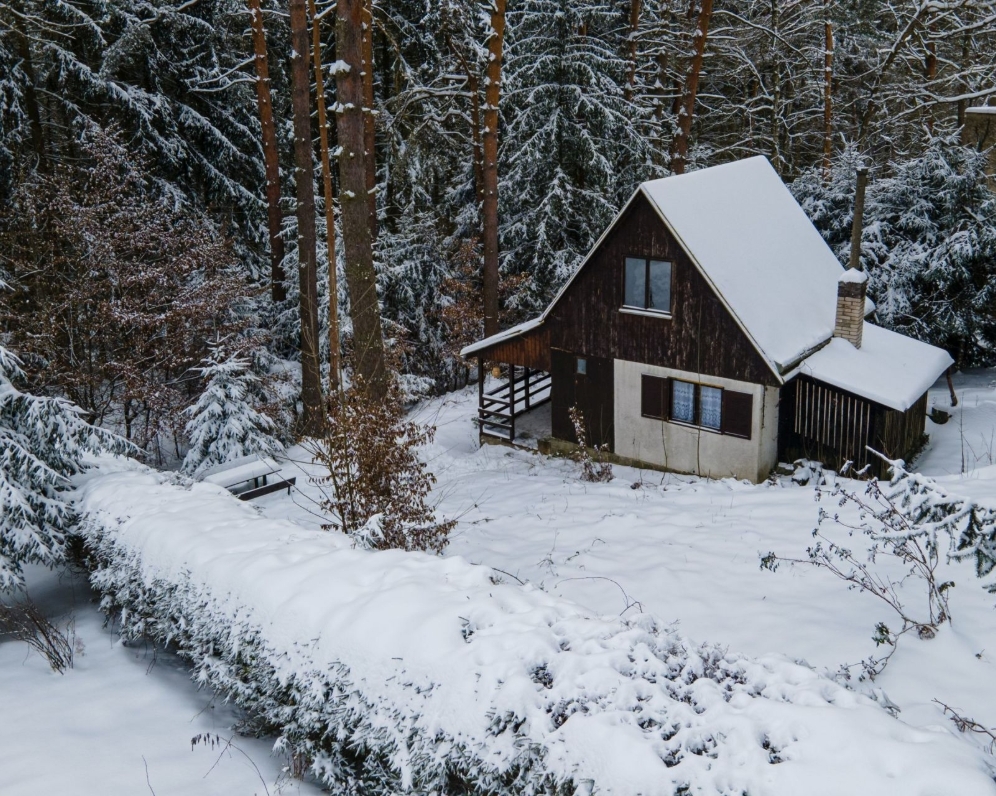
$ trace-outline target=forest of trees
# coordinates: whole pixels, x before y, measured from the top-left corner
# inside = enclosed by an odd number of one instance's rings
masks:
[[[11,0],[0,7],[0,329],[33,393],[69,398],[87,414],[162,459],[179,460],[189,446],[191,408],[206,389],[252,401],[286,435],[319,430],[324,396],[337,387],[344,366],[382,393],[388,370],[400,370],[406,394],[459,387],[468,375],[456,352],[469,340],[524,318],[545,305],[641,181],[758,154],[768,156],[842,260],[847,258],[855,168],[871,167],[862,254],[883,324],[948,348],[963,366],[996,361],[996,200],[985,176],[986,157],[959,137],[967,108],[996,101],[996,0],[684,0],[287,0]],[[231,361],[245,384],[234,392],[208,379]]]

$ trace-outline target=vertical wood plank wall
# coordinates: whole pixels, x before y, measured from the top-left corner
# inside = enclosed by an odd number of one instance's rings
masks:
[[[836,469],[849,459],[858,470],[871,462],[870,476],[888,477],[888,467],[866,449],[870,447],[890,458],[908,459],[920,450],[923,442],[927,407],[926,393],[905,412],[890,409],[846,392],[804,377],[799,377],[781,389],[781,412],[779,454],[784,461],[804,457],[823,461],[827,466]]]

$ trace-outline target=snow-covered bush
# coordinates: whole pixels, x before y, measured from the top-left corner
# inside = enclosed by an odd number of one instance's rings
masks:
[[[107,432],[85,423],[77,407],[62,399],[35,396],[21,391],[16,385],[22,378],[19,359],[0,344],[0,592],[23,587],[22,567],[29,562],[52,567],[63,559],[66,533],[73,521],[74,513],[62,494],[69,486],[69,477],[84,470],[84,455],[104,449],[122,450],[123,442]]]
[[[761,568],[774,571],[781,562],[809,564],[827,571],[852,587],[877,597],[891,607],[902,623],[898,632],[879,622],[872,639],[894,650],[899,638],[912,630],[921,638],[933,638],[941,624],[950,620],[949,593],[956,583],[942,578],[938,567],[944,561],[973,561],[977,577],[985,579],[996,570],[996,506],[986,506],[968,498],[952,495],[930,478],[905,470],[902,460],[889,461],[893,477],[887,484],[873,478],[859,494],[843,480],[823,489],[817,485],[817,498],[834,500],[840,508],[852,507],[852,512],[830,512],[822,505],[819,510],[818,526],[813,532],[815,543],[806,550],[807,558],[791,558],[771,552],[761,558]],[[923,585],[925,615],[907,606],[901,588],[911,581]],[[891,658],[891,651],[881,658],[870,658],[862,663],[865,676],[875,678]],[[857,551],[848,543],[855,531],[870,540],[866,555]],[[824,524],[840,526],[847,531],[848,541],[840,542],[823,531]],[[898,578],[878,561],[884,557],[900,562],[902,576]],[[996,594],[996,580],[983,581],[987,590]]]
[[[80,496],[86,542],[103,610],[118,617],[124,638],[148,637],[173,646],[193,663],[193,678],[222,692],[242,707],[253,730],[277,734],[280,749],[311,762],[311,771],[335,793],[371,796],[404,793],[516,794],[737,795],[949,792],[954,781],[961,796],[989,795],[993,786],[982,754],[943,730],[913,730],[870,700],[782,657],[749,659],[714,645],[694,646],[652,616],[595,618],[576,605],[528,586],[500,583],[492,570],[462,560],[393,550],[372,552],[354,548],[347,537],[264,518],[212,485],[172,486],[161,474],[135,469],[90,480]]]
[[[270,454],[282,452],[283,447],[276,437],[277,428],[273,420],[255,409],[253,398],[258,391],[259,378],[251,372],[249,360],[227,353],[221,345],[216,345],[197,370],[206,383],[205,389],[195,404],[184,412],[189,418],[185,429],[190,441],[190,448],[183,462],[183,471],[193,475],[209,467],[251,454]]]
[[[611,464],[603,458],[609,447],[604,444],[595,448],[595,459],[592,458],[591,451],[588,444],[586,423],[581,409],[575,405],[569,408],[569,417],[572,424],[577,442],[577,447],[574,453],[574,458],[581,467],[581,481],[594,483],[610,481],[613,477]]]

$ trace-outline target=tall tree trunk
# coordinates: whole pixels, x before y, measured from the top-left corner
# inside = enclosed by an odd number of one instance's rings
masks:
[[[364,113],[363,117],[367,197],[369,205],[371,238],[376,239],[378,232],[376,189],[376,167],[375,138],[373,37],[374,29],[373,0],[363,0],[363,25],[361,29],[362,41],[363,76],[363,91]]]
[[[642,6],[642,0],[631,0],[630,5],[629,20],[628,49],[627,55],[628,59],[625,93],[625,101],[632,102],[635,92],[637,65],[637,48]]]
[[[375,398],[380,399],[386,395],[388,380],[373,258],[367,186],[366,148],[363,107],[365,101],[362,34],[364,0],[337,0],[336,44],[338,61],[343,64],[336,70],[340,184],[340,197],[346,280],[349,293],[354,334],[354,367]]]
[[[471,125],[473,157],[473,169],[475,196],[480,211],[483,207],[485,193],[484,186],[484,163],[481,116],[480,93],[480,84],[477,74],[468,68],[467,72],[468,80],[468,86],[471,96]]]
[[[256,75],[256,97],[261,126],[267,208],[268,235],[271,259],[271,294],[273,302],[280,302],[286,299],[283,266],[285,249],[281,231],[282,217],[280,205],[281,194],[278,149],[274,123],[268,62],[268,54],[260,0],[248,0],[253,44]]]
[[[12,16],[14,34],[17,43],[18,55],[21,59],[21,68],[27,79],[24,94],[25,104],[31,132],[32,144],[38,159],[38,169],[43,173],[47,171],[48,164],[46,156],[40,110],[36,90],[36,79],[29,39],[24,28],[23,11],[19,8],[15,8],[15,12]]]
[[[302,374],[303,434],[314,435],[322,431],[324,420],[319,358],[317,305],[316,210],[313,180],[308,23],[305,0],[289,0],[289,11],[292,54],[292,108],[293,116],[297,221],[300,295],[299,305],[301,332],[300,343]]]
[[[778,0],[770,0],[772,37],[771,36],[772,57],[772,110],[770,131],[771,141],[771,158],[773,167],[777,173],[782,174],[783,170],[780,135],[781,131],[780,117],[782,84],[781,66],[777,54],[777,48],[779,41],[779,28],[780,24]]]
[[[928,38],[926,45],[925,72],[925,80],[927,91],[931,90],[931,83],[937,78],[937,73],[938,61],[936,51],[936,44],[933,40],[929,38],[932,32],[933,25],[931,20],[927,25],[926,33]],[[936,109],[936,105],[930,105],[927,109],[927,126],[930,133],[933,133],[935,121]]]
[[[337,267],[333,196],[327,116],[325,97],[320,26],[315,0],[307,0],[312,21],[312,48],[316,87],[316,97],[325,210],[328,270],[329,316],[328,336],[330,375],[330,391],[338,389],[340,377],[340,342],[339,335]]]
[[[822,173],[824,181],[829,180],[831,168],[833,124],[832,78],[833,70],[834,41],[832,23],[830,16],[829,0],[824,0],[824,30],[825,40],[823,92],[824,96]]]
[[[484,190],[483,209],[484,260],[483,287],[485,335],[489,336],[499,332],[498,305],[499,258],[498,223],[498,129],[503,47],[506,19],[506,0],[492,0],[490,24],[491,30],[488,42],[488,62],[486,70],[483,145],[484,166],[483,173]]]
[[[671,169],[676,174],[684,173],[686,164],[689,138],[694,117],[695,105],[713,7],[713,0],[702,0],[694,36],[693,55],[687,74],[680,108],[678,114],[678,124],[679,128],[672,145],[672,158]]]

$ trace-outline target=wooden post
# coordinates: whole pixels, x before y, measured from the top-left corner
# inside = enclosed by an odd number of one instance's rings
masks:
[[[530,411],[530,371],[528,367],[524,367],[525,401],[525,411]]]
[[[514,364],[509,364],[509,380],[508,385],[510,425],[510,433],[509,442],[513,442],[515,435],[515,368]]]
[[[479,433],[483,433],[483,426],[484,414],[483,416],[485,387],[484,364],[483,356],[477,357],[478,373],[479,412]]]
[[[863,270],[860,259],[864,201],[868,172],[867,167],[862,166],[857,169],[857,178],[852,231],[849,267],[860,271]]]

